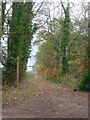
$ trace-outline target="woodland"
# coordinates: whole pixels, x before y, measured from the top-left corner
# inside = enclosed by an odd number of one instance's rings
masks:
[[[82,2],[77,3],[73,2],[60,0],[57,2],[54,1],[52,2],[45,1],[41,2],[36,2],[24,0],[15,2],[6,1],[0,2],[0,44],[0,67],[2,78],[0,87],[0,106],[2,103],[2,108],[0,108],[0,114],[4,118],[49,118],[88,118],[88,94],[90,90],[89,72],[90,54],[90,3],[83,0]],[[33,71],[28,71],[28,63],[30,64],[29,60],[32,56],[32,52],[35,53],[34,56],[36,60],[35,64],[33,64]],[[1,96],[2,92],[2,98]]]
[[[56,7],[61,6],[62,10],[63,11],[59,10],[62,14],[55,18],[56,17],[51,17],[51,15],[50,11],[48,7],[50,3],[48,2],[34,3],[36,2],[12,2],[10,7],[11,8],[7,9],[7,2],[2,2],[2,12],[1,10],[2,16],[2,31],[1,38],[5,45],[7,46],[2,46],[1,61],[0,61],[3,66],[2,69],[2,84],[5,86],[13,86],[17,85],[16,81],[17,77],[17,58],[19,58],[19,83],[22,82],[25,76],[27,67],[27,62],[31,52],[31,43],[34,35],[36,35],[36,38],[32,45],[37,45],[38,49],[38,51],[35,57],[36,57],[36,63],[34,64],[34,68],[35,70],[38,74],[38,76],[43,78],[44,79],[52,81],[59,84],[80,90],[86,91],[90,90],[89,83],[88,69],[89,53],[90,55],[88,42],[89,40],[88,29],[89,24],[88,19],[88,4],[81,4],[80,8],[83,12],[81,16],[74,19],[71,15],[71,10],[75,7],[74,3],[69,3],[71,2],[66,3],[61,1],[60,3],[61,4]],[[56,9],[56,8],[53,8],[52,11]],[[7,40],[4,39],[6,38]]]

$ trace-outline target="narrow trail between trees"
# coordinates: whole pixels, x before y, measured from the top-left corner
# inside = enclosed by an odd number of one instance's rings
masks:
[[[24,99],[22,100],[11,101],[9,104],[3,103],[3,113],[2,111],[3,118],[88,118],[88,93],[85,93],[77,91],[73,91],[72,89],[66,88],[61,87],[54,83],[48,81],[42,80],[33,80],[29,82],[33,83],[31,84],[35,86],[36,86],[36,91],[26,97],[22,98]]]

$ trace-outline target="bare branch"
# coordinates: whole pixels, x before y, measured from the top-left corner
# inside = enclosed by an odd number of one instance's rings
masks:
[[[8,15],[10,10],[11,10],[12,6],[12,4],[9,9],[8,8],[6,15],[5,13],[5,17]]]
[[[63,8],[64,12],[66,11],[64,6],[62,1],[61,4]]]
[[[44,2],[39,3],[41,4],[37,10],[35,14],[37,14],[40,9],[42,6]]]

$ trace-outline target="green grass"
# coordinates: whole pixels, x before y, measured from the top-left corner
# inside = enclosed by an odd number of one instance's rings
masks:
[[[48,76],[48,75],[44,78],[48,81],[49,81],[53,82],[57,84],[59,84],[59,80],[56,79],[55,76]]]
[[[26,75],[28,79],[29,80],[30,80],[34,79],[34,75],[32,71],[28,71],[27,70]]]

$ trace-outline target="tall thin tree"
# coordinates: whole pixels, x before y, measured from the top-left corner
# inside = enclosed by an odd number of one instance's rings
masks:
[[[69,8],[69,4],[68,2],[68,6],[65,8],[62,2],[61,3],[62,7],[64,11],[64,15],[65,17],[64,16],[63,27],[63,32],[61,45],[62,57],[62,73],[65,74],[69,72],[68,59],[68,53],[67,55],[68,51],[69,38],[70,34],[70,19]]]

